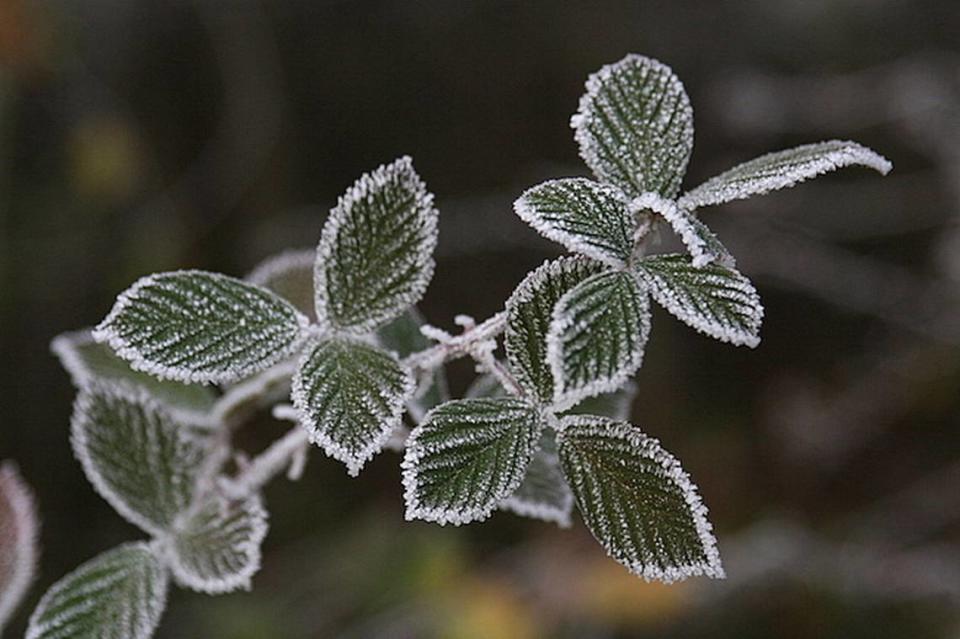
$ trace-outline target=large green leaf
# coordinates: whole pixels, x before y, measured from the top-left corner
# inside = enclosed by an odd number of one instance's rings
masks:
[[[228,501],[212,493],[196,508],[177,523],[170,542],[169,557],[170,567],[179,584],[195,590],[212,594],[227,592],[240,588],[249,589],[252,576],[260,568],[261,544],[267,532],[267,515],[258,496],[254,496],[241,501]]]
[[[593,416],[571,416],[563,418],[558,441],[561,466],[573,490],[579,510],[592,533],[611,556],[634,573],[649,580],[674,581],[696,575],[723,577],[723,570],[706,512],[695,487],[676,459],[662,448],[656,440],[645,435],[631,424]]]
[[[199,271],[180,271],[147,276],[120,295],[109,315],[92,333],[97,341],[108,343],[113,350],[136,369],[160,377],[187,382],[220,383],[236,381],[266,368],[290,355],[300,346],[308,320],[290,304],[267,290],[224,275]]]
[[[208,451],[205,443],[188,434],[185,428],[173,418],[167,410],[140,389],[95,385],[82,390],[76,399],[71,426],[73,448],[88,478],[103,498],[128,520],[153,534],[162,534],[191,503],[197,475]]]
[[[514,204],[516,214],[545,237],[561,244],[571,250],[614,266],[620,266],[630,259],[638,223],[636,216],[629,210],[627,197],[620,189],[582,178],[568,178],[545,182],[524,192]]]
[[[552,430],[544,430],[539,443],[538,448],[526,470],[523,480],[517,490],[500,504],[500,509],[514,512],[519,515],[551,522],[565,528],[571,526],[571,515],[574,499],[573,494],[562,473],[557,453],[555,436]]]
[[[457,400],[445,403],[432,410],[411,434],[402,464],[407,520],[417,519],[458,525],[484,519],[489,516],[499,503],[517,489],[531,460],[543,426],[536,408],[524,401],[513,398]]]
[[[604,266],[598,262],[577,256],[570,256],[547,262],[531,273],[522,281],[506,303],[507,319],[504,341],[509,368],[526,391],[542,404],[551,404],[554,398],[554,384],[553,375],[547,357],[547,338],[556,305],[567,292],[589,277],[605,270]]]
[[[153,635],[165,607],[168,582],[167,570],[150,545],[142,543],[129,543],[102,554],[81,566],[54,584],[42,598],[30,619],[25,639],[147,639]]]
[[[563,410],[577,403],[582,398],[616,390],[640,367],[650,328],[650,314],[648,297],[632,274],[620,271],[608,271],[591,276],[567,292],[555,306],[547,340],[547,355],[554,381],[553,407]]]
[[[316,320],[315,309],[314,270],[316,262],[316,249],[289,250],[268,258],[256,266],[245,278],[247,282],[268,289],[289,302],[299,311],[312,320]]]
[[[208,421],[217,399],[217,394],[212,387],[196,384],[185,384],[177,381],[165,380],[132,369],[129,363],[120,358],[106,345],[95,341],[89,329],[58,335],[51,343],[51,349],[56,355],[78,389],[82,389],[92,383],[117,382],[141,387],[179,417],[196,424]]]
[[[320,322],[342,332],[364,334],[398,316],[404,309],[418,301],[428,286],[434,267],[433,252],[436,245],[438,212],[433,205],[433,197],[415,171],[408,156],[363,175],[341,198],[325,224],[318,249],[315,273],[316,309]]]
[[[676,197],[693,147],[693,114],[689,99],[682,84],[669,67],[651,58],[631,54],[616,63],[605,66],[588,78],[578,111],[571,119],[581,156],[598,178],[620,187],[632,198],[649,191],[669,198]]]
[[[763,317],[763,309],[759,296],[750,281],[736,270],[713,264],[700,268],[695,268],[687,255],[667,254],[650,257],[637,263],[636,272],[656,301],[677,318],[704,334],[729,343],[754,347],[760,343],[759,332]]]
[[[39,521],[32,493],[12,462],[3,462],[0,466],[0,632],[23,599],[35,575],[38,551],[37,544]]]
[[[791,187],[798,183],[847,166],[858,165],[871,168],[885,175],[893,168],[890,161],[868,148],[851,141],[832,140],[824,142],[803,145],[795,148],[770,153],[741,164],[709,180],[682,196],[678,202],[681,208],[692,209],[747,198],[774,190]]]
[[[312,441],[322,447],[328,455],[345,463],[350,474],[356,475],[367,461],[380,451],[396,427],[400,425],[405,403],[413,391],[413,381],[408,370],[401,365],[394,355],[378,347],[346,338],[317,340],[305,352],[293,380],[293,402]]]

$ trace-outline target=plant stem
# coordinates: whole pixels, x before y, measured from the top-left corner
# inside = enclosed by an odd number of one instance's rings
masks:
[[[259,490],[274,477],[287,469],[297,454],[301,454],[309,444],[307,429],[297,424],[282,437],[274,442],[263,452],[252,460],[248,466],[226,483],[226,491],[230,497],[237,498],[245,497]]]
[[[495,337],[505,330],[506,322],[506,312],[500,312],[458,335],[421,351],[415,352],[404,358],[403,363],[412,369],[431,370],[438,367],[447,361],[470,354],[471,348],[478,343]]]

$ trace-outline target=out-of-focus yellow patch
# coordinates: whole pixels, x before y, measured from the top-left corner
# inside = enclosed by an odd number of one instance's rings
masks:
[[[69,142],[70,177],[75,191],[82,198],[101,200],[120,200],[130,195],[139,181],[142,170],[142,156],[135,131],[122,119],[109,115],[93,115],[82,119],[72,132]]]
[[[576,584],[583,612],[605,622],[622,625],[646,625],[671,619],[683,613],[689,601],[689,588],[683,583],[664,584],[653,582],[649,583],[630,573],[620,565],[606,558],[585,564],[582,578]]]
[[[534,612],[507,583],[493,579],[480,578],[467,581],[450,593],[447,628],[440,635],[452,639],[525,639],[544,636],[538,629]]]

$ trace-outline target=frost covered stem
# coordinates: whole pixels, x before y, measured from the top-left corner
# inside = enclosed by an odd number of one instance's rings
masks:
[[[309,444],[307,431],[301,425],[296,425],[287,432],[284,436],[273,443],[262,453],[253,459],[248,466],[227,483],[226,490],[230,497],[237,498],[245,497],[256,492],[277,475],[288,469],[296,458],[298,454],[302,454]]]
[[[431,370],[450,360],[465,356],[470,355],[473,346],[480,342],[496,337],[506,328],[506,312],[500,312],[447,341],[439,343],[429,348],[410,354],[402,362],[412,369]]]

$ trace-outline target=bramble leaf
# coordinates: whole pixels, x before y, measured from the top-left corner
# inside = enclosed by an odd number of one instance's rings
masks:
[[[631,54],[616,63],[605,66],[588,78],[585,93],[581,98],[578,111],[571,119],[581,156],[593,172],[603,181],[616,185],[632,197],[648,192],[655,192],[667,198],[676,197],[693,147],[693,111],[683,85],[670,68],[654,59]]]
[[[545,237],[561,244],[570,250],[614,266],[621,266],[630,258],[638,223],[636,217],[630,212],[626,195],[618,188],[582,178],[568,178],[548,181],[526,190],[513,205],[517,215]]]
[[[570,483],[579,509],[589,529],[610,555],[633,573],[650,580],[670,582],[696,575],[705,575],[721,579],[724,575],[706,512],[695,487],[676,459],[662,448],[657,440],[646,436],[631,424],[593,416],[571,416],[563,418],[558,439],[559,455],[563,471]]]
[[[555,523],[564,528],[571,526],[571,515],[574,499],[573,494],[561,471],[557,454],[555,436],[552,430],[544,430],[536,452],[528,466],[522,482],[513,494],[500,503],[500,509],[514,512],[518,515]]]
[[[434,269],[433,251],[436,245],[438,213],[433,204],[433,198],[416,172],[409,157],[403,157],[362,176],[340,199],[324,226],[318,249],[315,271],[316,309],[320,324],[348,334],[365,334],[396,317],[407,307],[417,302],[426,290]]]
[[[170,568],[178,583],[197,591],[215,594],[250,588],[251,578],[260,568],[261,544],[267,532],[267,515],[258,495],[242,501],[228,501],[216,495],[211,495],[182,521],[178,521],[170,542],[169,559]]]
[[[607,271],[589,277],[563,295],[554,309],[547,338],[547,357],[554,380],[553,406],[561,411],[575,404],[582,398],[616,390],[642,363],[643,353],[650,329],[650,313],[648,297],[633,275],[623,271]]]
[[[567,292],[591,276],[604,271],[605,267],[598,262],[577,256],[566,256],[543,264],[523,280],[506,303],[507,319],[504,341],[509,367],[525,390],[543,404],[551,404],[554,398],[554,379],[547,356],[547,338],[556,305]]]
[[[857,165],[872,168],[885,176],[892,168],[890,161],[867,147],[851,141],[832,140],[823,142],[808,144],[764,155],[739,165],[705,182],[682,196],[677,203],[682,209],[693,209],[747,198],[779,189],[791,187],[798,183],[847,166]]]
[[[84,564],[54,584],[41,599],[30,620],[25,639],[147,639],[153,635],[166,604],[168,573],[152,547],[144,543],[128,543],[100,555]]]
[[[256,266],[246,277],[245,281],[267,289],[289,302],[300,312],[312,321],[316,320],[315,306],[314,271],[316,260],[316,249],[302,249],[285,251],[266,259]]]
[[[459,525],[487,518],[501,501],[517,489],[531,460],[543,427],[536,408],[522,400],[510,398],[454,400],[441,405],[431,411],[411,434],[402,464],[407,518]]]
[[[329,456],[345,463],[349,474],[356,475],[367,461],[380,451],[396,427],[400,425],[405,403],[414,390],[411,375],[392,354],[374,346],[346,338],[336,338],[316,341],[305,351],[293,380],[292,399],[312,442],[322,447]]]
[[[0,466],[0,633],[21,602],[35,576],[38,552],[37,541],[39,521],[32,492],[20,476],[15,464],[5,461]]]
[[[95,385],[82,390],[76,399],[71,425],[71,438],[75,454],[80,461],[88,478],[99,494],[130,522],[153,534],[161,534],[192,501],[196,476],[208,451],[204,443],[188,434],[185,428],[173,418],[167,410],[140,389]]]
[[[655,300],[674,316],[704,334],[735,345],[757,346],[760,341],[759,332],[763,317],[763,309],[759,296],[750,281],[736,270],[713,264],[700,268],[694,267],[688,256],[676,254],[651,256],[637,263],[636,272]]]
[[[157,274],[142,278],[118,297],[116,304],[106,318],[93,332],[95,340],[106,343],[135,369],[163,378],[186,382],[221,383],[236,381],[273,365],[291,354],[300,346],[308,320],[290,304],[267,290],[224,275],[193,270]]]

